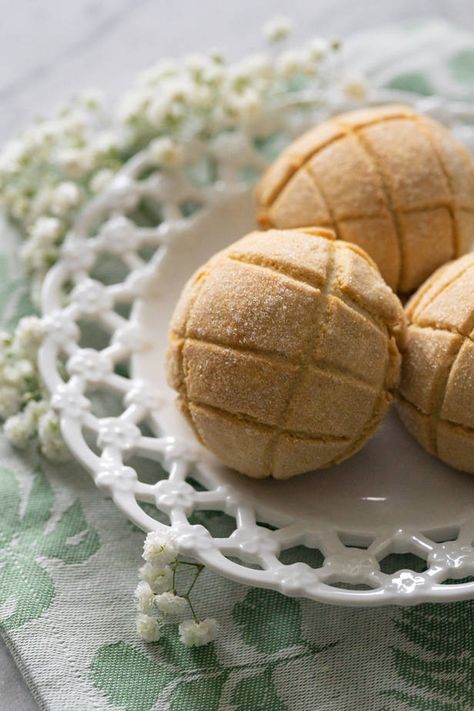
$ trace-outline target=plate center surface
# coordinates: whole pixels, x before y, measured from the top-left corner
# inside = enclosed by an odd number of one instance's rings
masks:
[[[431,531],[457,525],[474,510],[474,481],[472,476],[454,470],[426,453],[408,433],[392,410],[386,418],[378,432],[357,455],[336,466],[283,481],[249,479],[221,465],[215,457],[201,448],[202,458],[199,468],[201,480],[211,486],[221,483],[229,485],[256,508],[260,520],[276,525],[306,519],[316,527],[331,526],[350,532],[373,533],[388,527],[413,527],[419,530]],[[145,296],[136,303],[132,317],[152,343],[151,347],[135,355],[132,360],[132,375],[146,381],[164,395],[165,403],[154,416],[156,428],[161,433],[187,439],[196,447],[195,438],[190,428],[175,406],[175,393],[166,385],[164,364],[169,322],[182,287],[192,273],[214,253],[255,228],[253,200],[249,192],[243,195],[230,197],[208,211],[204,211],[193,220],[189,229],[170,246],[167,254],[156,270],[156,278]]]

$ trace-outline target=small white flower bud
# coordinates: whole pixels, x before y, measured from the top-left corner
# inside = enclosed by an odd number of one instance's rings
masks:
[[[153,613],[154,609],[154,600],[155,596],[150,586],[147,581],[142,580],[138,584],[135,590],[134,595],[137,605],[137,609],[141,612],[145,614],[149,614]]]
[[[156,608],[162,613],[166,615],[180,615],[185,613],[188,608],[188,604],[185,598],[178,596],[171,592],[166,592],[155,596],[154,600]]]
[[[263,28],[263,33],[266,40],[272,43],[280,42],[288,37],[292,30],[293,26],[291,21],[289,18],[282,16],[276,16],[265,24]]]
[[[144,614],[138,614],[136,625],[137,632],[142,639],[147,642],[154,642],[159,640],[161,635],[161,628],[157,619]]]
[[[170,532],[153,531],[148,534],[144,543],[143,556],[144,560],[151,563],[156,567],[165,567],[176,560],[178,552],[178,546],[175,538]]]
[[[198,622],[191,620],[184,621],[179,626],[179,636],[181,641],[185,646],[192,647],[204,646],[212,641],[216,638],[219,626],[216,620],[211,618]]]

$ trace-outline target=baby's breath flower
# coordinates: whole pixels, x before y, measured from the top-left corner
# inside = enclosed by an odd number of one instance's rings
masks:
[[[215,59],[206,55],[198,54],[192,54],[184,58],[184,65],[191,75],[194,80],[199,83],[212,83],[222,76],[222,67],[220,63],[215,61]]]
[[[15,386],[22,386],[25,380],[30,378],[34,373],[34,367],[31,361],[24,358],[13,361],[4,367],[2,374],[4,380],[7,384]]]
[[[38,422],[38,434],[40,445],[40,449],[46,458],[52,461],[60,463],[70,460],[71,456],[69,451],[65,444],[60,432],[59,421],[57,415],[52,409],[41,415]]]
[[[119,142],[118,137],[114,131],[102,131],[93,141],[91,145],[91,152],[95,157],[102,156],[115,150],[118,148]]]
[[[211,618],[206,619],[198,622],[191,620],[186,620],[179,625],[179,637],[183,644],[188,647],[194,647],[203,646],[211,642],[216,638],[219,626],[216,620]]]
[[[168,615],[181,615],[187,610],[188,606],[186,599],[171,592],[164,592],[155,596],[154,600],[156,608],[163,614]]]
[[[45,243],[51,242],[55,240],[60,236],[62,229],[62,224],[56,217],[40,216],[32,226],[30,232],[31,236],[40,242]]]
[[[138,584],[135,590],[134,595],[136,602],[138,611],[147,614],[152,614],[154,611],[154,602],[155,596],[149,584],[145,580],[141,580]]]
[[[136,625],[137,632],[142,639],[147,642],[154,642],[159,640],[161,635],[161,628],[160,624],[156,618],[143,614],[138,614]]]
[[[349,100],[362,101],[367,98],[368,90],[367,82],[363,76],[359,74],[355,74],[347,76],[342,85],[342,91]]]
[[[291,32],[293,27],[291,20],[289,18],[282,16],[276,16],[264,25],[263,30],[264,35],[267,41],[274,43],[279,42],[287,38]]]
[[[0,389],[0,418],[4,420],[17,413],[21,405],[21,399],[19,391],[17,389],[10,386],[2,386]]]
[[[330,50],[330,46],[327,40],[320,38],[315,38],[308,43],[309,56],[312,60],[316,61],[320,61],[325,58],[328,54]]]
[[[151,95],[149,91],[141,88],[130,92],[123,99],[119,107],[119,119],[125,124],[131,124],[136,120],[140,119],[148,108],[151,100]]]
[[[7,419],[4,424],[4,433],[8,441],[14,446],[20,449],[24,449],[35,434],[35,427],[30,417],[25,416],[23,413],[19,413],[12,416]]]
[[[170,532],[152,531],[147,536],[144,543],[143,556],[144,560],[152,564],[156,567],[165,567],[176,560],[178,552],[178,546],[175,538]]]
[[[253,117],[261,110],[262,106],[261,100],[257,91],[249,87],[240,92],[229,93],[226,99],[226,104],[228,109],[232,115],[241,119],[247,119]]]
[[[58,152],[57,159],[58,165],[64,170],[68,177],[73,178],[78,178],[91,169],[92,165],[92,157],[88,150],[81,148],[65,148]]]
[[[80,189],[74,182],[66,182],[60,183],[53,191],[52,190],[50,208],[54,215],[61,215],[77,205],[80,199]]]
[[[95,173],[90,181],[89,186],[90,190],[94,193],[99,193],[107,187],[113,179],[115,174],[112,170],[108,169],[102,169]]]
[[[31,238],[22,245],[20,249],[20,256],[26,268],[30,272],[39,272],[43,274],[57,259],[58,249],[55,244],[44,243],[36,238]]]
[[[2,330],[0,330],[0,348],[5,348],[11,345],[13,340],[11,334],[6,331]]]
[[[178,165],[182,156],[182,152],[177,144],[170,137],[162,137],[153,140],[150,144],[149,149],[149,153],[153,161],[157,164],[169,167]]]
[[[30,357],[34,357],[43,338],[44,334],[44,328],[41,319],[34,316],[30,316],[22,319],[19,323],[14,335],[13,347],[15,351],[22,352],[29,355]]]
[[[87,119],[83,112],[68,110],[63,113],[62,120],[57,125],[57,135],[60,135],[62,131],[76,142],[82,140],[85,134],[87,127]]]
[[[48,401],[44,399],[40,400],[30,400],[23,411],[24,416],[29,419],[30,423],[36,428],[40,418],[45,413],[50,410],[50,405]]]
[[[270,80],[274,74],[274,69],[272,59],[266,54],[261,53],[251,55],[238,64],[234,73],[231,69],[231,75],[236,81],[239,78],[245,78],[252,82],[262,80]]]
[[[304,50],[288,50],[280,55],[277,60],[277,68],[284,78],[291,78],[298,74],[304,74],[313,71],[314,68],[308,55]]]
[[[102,92],[92,88],[82,91],[78,98],[80,103],[84,105],[88,109],[94,111],[101,107],[104,101],[104,97]]]
[[[138,76],[138,84],[147,86],[150,85],[155,85],[165,78],[171,77],[177,74],[179,70],[179,64],[174,60],[168,59],[164,59],[155,65],[141,72]]]
[[[23,143],[18,140],[12,140],[5,145],[0,153],[0,174],[4,172],[7,176],[16,173],[20,168],[22,163],[26,157],[26,149]]]
[[[146,117],[152,126],[159,127],[166,119],[166,118],[172,114],[172,108],[170,100],[164,96],[157,96],[151,101],[146,110]]]
[[[226,69],[222,55],[216,53],[209,57],[210,61],[202,75],[201,80],[215,88],[218,88],[224,80],[226,75]]]
[[[157,568],[149,563],[147,563],[139,569],[139,573],[141,578],[148,583],[154,593],[159,594],[159,593],[168,592],[173,588],[173,570],[168,566],[161,568]]]

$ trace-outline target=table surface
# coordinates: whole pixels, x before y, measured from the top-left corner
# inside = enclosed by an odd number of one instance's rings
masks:
[[[55,0],[15,0],[0,0],[2,23],[0,30],[0,142],[10,138],[36,114],[48,112],[75,92],[93,86],[103,90],[112,97],[129,84],[138,70],[160,58],[219,48],[231,59],[261,47],[261,25],[276,13],[292,17],[295,24],[295,39],[319,34],[340,37],[378,25],[414,18],[441,17],[474,30],[474,4],[469,0],[369,0],[361,4],[348,0],[241,0],[201,0],[197,3],[181,0],[83,0],[60,3]],[[0,711],[30,711],[38,708],[5,646],[0,641]]]

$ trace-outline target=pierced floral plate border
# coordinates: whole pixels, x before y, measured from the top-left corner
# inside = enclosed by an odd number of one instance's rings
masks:
[[[367,606],[474,598],[474,582],[456,582],[474,574],[474,515],[468,517],[458,529],[455,541],[440,533],[436,542],[418,530],[403,528],[375,531],[369,546],[345,543],[334,527],[314,531],[304,520],[288,522],[272,530],[258,523],[252,499],[238,496],[230,485],[221,483],[205,491],[187,478],[201,457],[199,446],[186,440],[156,435],[141,426],[161,407],[160,393],[154,393],[150,384],[129,375],[123,364],[147,345],[149,335],[142,332],[129,310],[151,286],[171,243],[193,230],[199,215],[249,190],[248,182],[260,174],[270,160],[261,147],[275,142],[275,136],[285,142],[315,122],[344,107],[319,107],[310,98],[305,102],[283,102],[256,121],[223,134],[211,142],[192,141],[185,148],[182,167],[170,172],[157,169],[149,150],[139,153],[127,163],[104,193],[90,202],[64,243],[59,261],[50,271],[43,286],[42,303],[46,336],[39,354],[39,368],[59,416],[63,435],[74,456],[87,468],[99,489],[107,493],[126,516],[146,532],[164,527],[138,504],[146,501],[168,516],[182,554],[197,559],[226,577],[248,585],[272,588],[291,596],[300,596],[335,604]],[[414,100],[410,95],[379,94],[374,102],[401,99],[446,122],[474,148],[474,132],[467,122],[474,114],[468,107],[448,104],[435,98]],[[235,518],[235,530],[227,537],[215,538],[204,526],[191,524],[188,519],[194,510],[220,510]],[[380,569],[379,560],[390,553],[410,552],[426,560],[427,569],[422,574],[405,568],[389,575]],[[282,551],[300,544],[321,551],[325,561],[316,569],[301,561],[285,565],[279,558]],[[132,454],[161,463],[169,476],[151,484],[140,480],[135,468],[128,461]],[[160,207],[159,225],[141,224],[137,216],[144,201]],[[119,279],[100,276],[100,262],[105,259],[119,262],[123,274]],[[119,412],[107,412],[107,396],[101,399],[104,412],[95,412],[95,404],[105,392],[120,397]],[[104,346],[86,344],[84,332],[96,328],[108,335]],[[214,175],[193,177],[193,168],[213,165]],[[267,135],[259,147],[255,137]],[[454,584],[442,584],[448,577]]]

